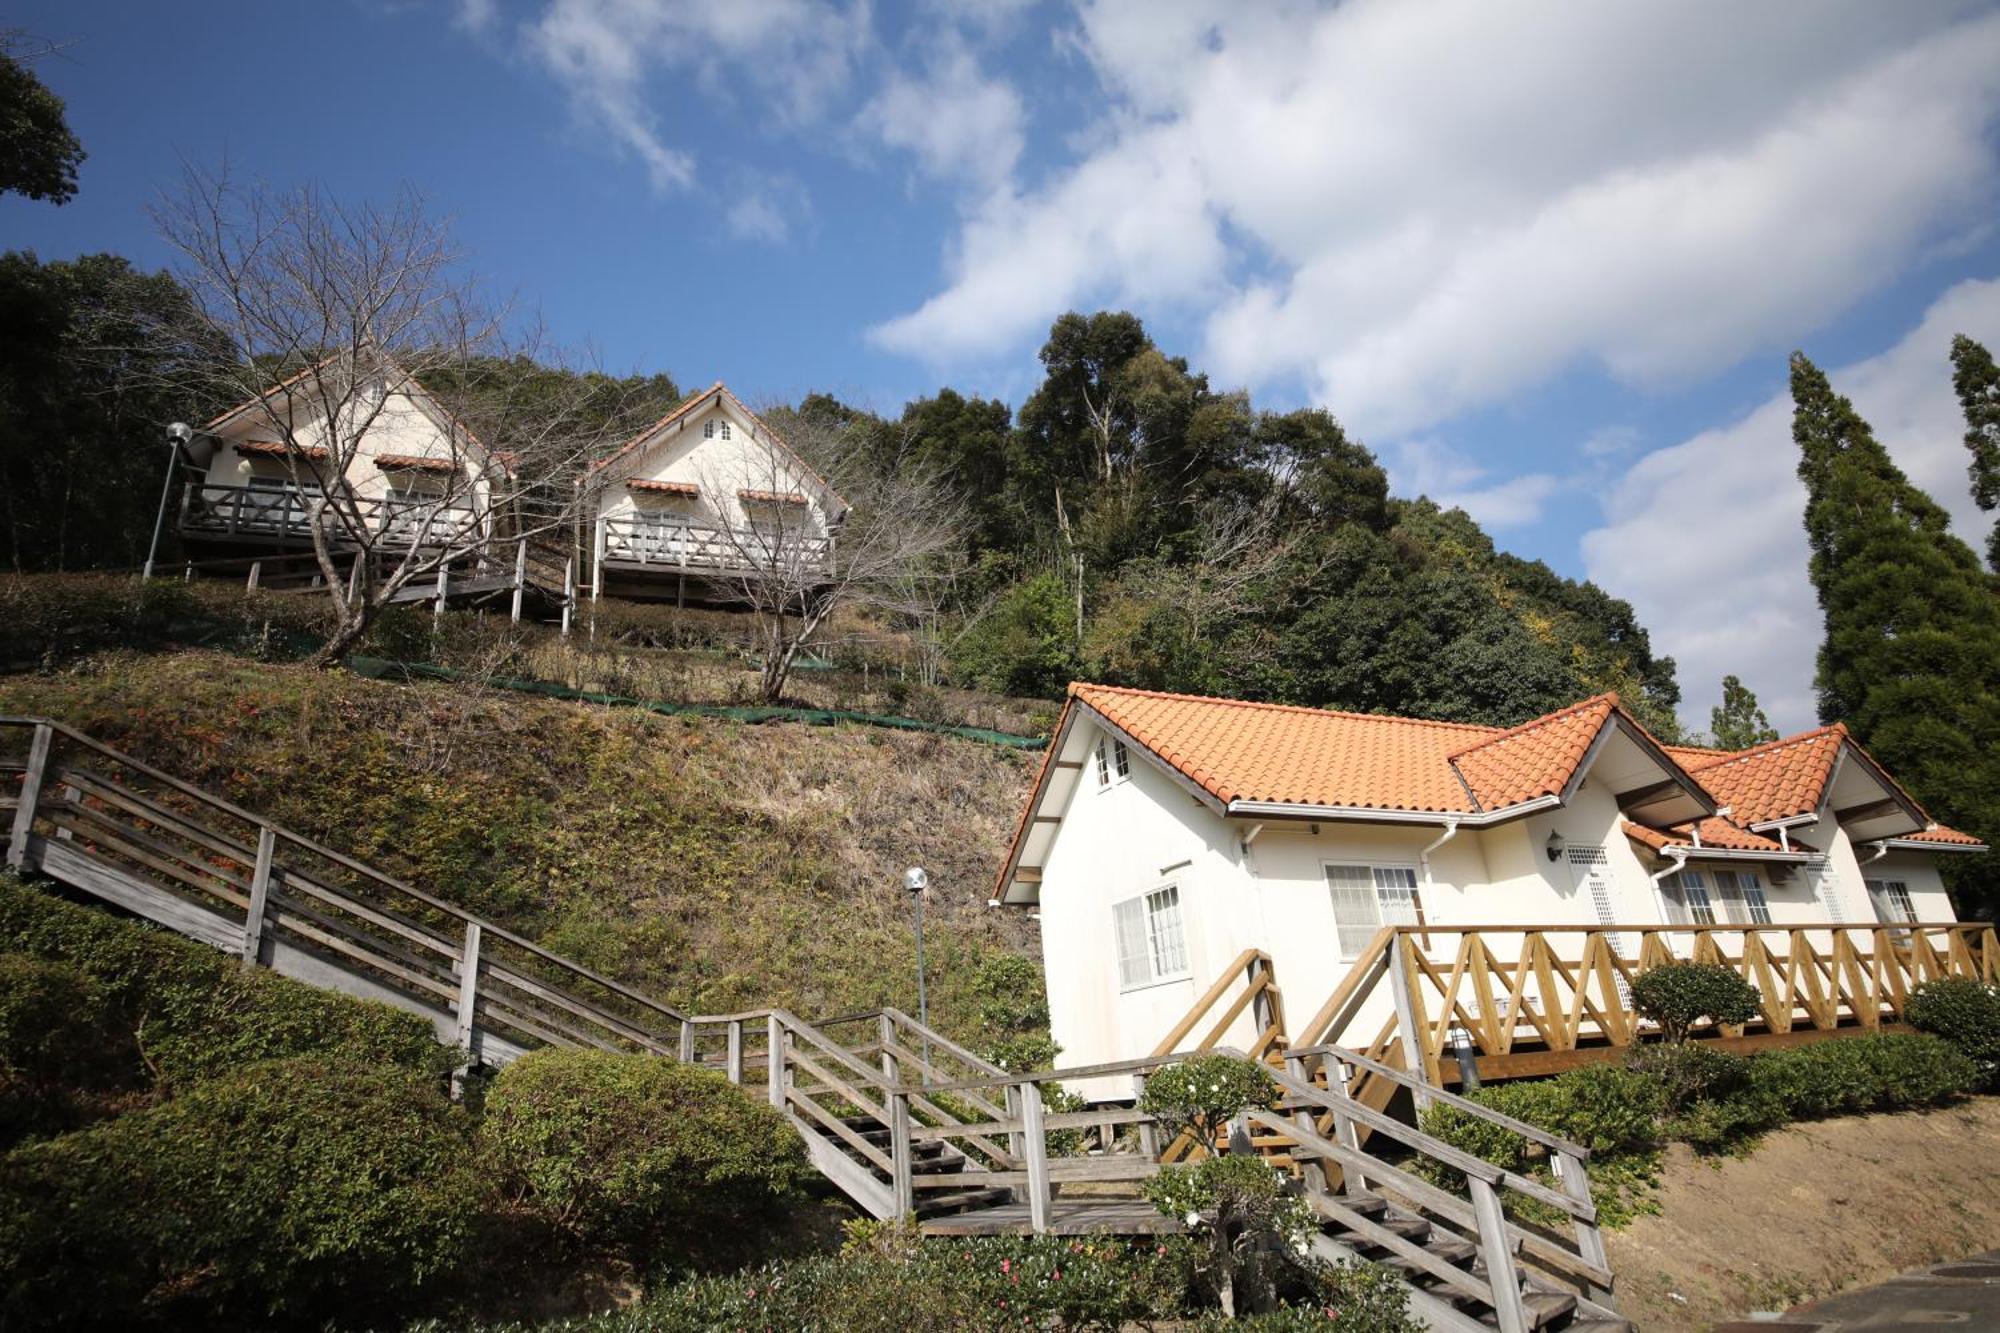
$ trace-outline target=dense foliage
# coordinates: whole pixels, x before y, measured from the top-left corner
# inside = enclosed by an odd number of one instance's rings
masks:
[[[66,121],[64,103],[24,64],[25,46],[13,33],[0,34],[0,194],[13,193],[59,205],[73,199],[77,189],[76,171],[86,154]]]
[[[729,1083],[720,1073],[658,1058],[593,1050],[548,1050],[530,1054],[502,1070],[486,1095],[479,1140],[483,1156],[511,1203],[582,1245],[615,1245],[642,1267],[657,1253],[681,1262],[692,1252],[746,1247],[792,1198],[807,1170],[803,1144],[777,1111]]]
[[[1754,694],[1734,675],[1726,675],[1722,683],[1722,701],[1711,710],[1709,742],[1721,749],[1741,750],[1779,739],[1779,732],[1772,726]]]
[[[1645,1195],[1664,1145],[1680,1141],[1703,1153],[1744,1151],[1762,1134],[1788,1122],[1870,1112],[1908,1110],[1943,1104],[1980,1086],[1983,1074],[1971,1059],[1943,1039],[1922,1034],[1877,1034],[1828,1040],[1743,1057],[1696,1042],[1650,1045],[1631,1051],[1625,1064],[1588,1064],[1551,1079],[1511,1081],[1475,1091],[1471,1100],[1588,1147],[1593,1195],[1602,1217],[1613,1226],[1650,1207]],[[1421,1127],[1445,1141],[1524,1175],[1551,1179],[1550,1166],[1538,1145],[1502,1127],[1440,1102],[1422,1113]],[[1531,1219],[1553,1223],[1555,1215],[1532,1199],[1509,1195],[1509,1208]],[[1453,1174],[1433,1167],[1427,1174],[1446,1179]]]
[[[1680,961],[1655,966],[1642,973],[1632,984],[1632,1004],[1639,1013],[1659,1025],[1663,1039],[1670,1044],[1683,1043],[1695,1029],[1706,1024],[1725,1026],[1746,1023],[1760,1013],[1760,996],[1756,988],[1730,968],[1716,964]]]
[[[1794,438],[1800,450],[1799,474],[1807,489],[1805,524],[1811,552],[1810,573],[1826,621],[1817,674],[1820,717],[1841,722],[1940,821],[1993,842],[2000,834],[2000,593],[1972,550],[1950,532],[1946,510],[1908,481],[1848,399],[1835,393],[1822,372],[1801,354],[1793,357]],[[1977,917],[1992,900],[2000,870],[1978,856],[1945,866],[1962,916]]]
[[[1911,1026],[1949,1041],[1982,1070],[1989,1086],[2000,1085],[2000,985],[1967,977],[1948,977],[1927,981],[1912,990],[1906,1013]]]
[[[436,1082],[396,1068],[308,1058],[257,1063],[190,1087],[169,1101],[13,1152],[0,1161],[0,1302],[14,1327],[318,1325],[335,1313],[351,1325],[396,1308],[414,1292],[456,1269],[478,1214],[478,1184],[467,1153],[467,1121]]]
[[[1966,421],[1965,445],[1970,455],[1968,469],[1973,497],[1980,510],[1989,513],[2000,507],[2000,368],[1987,348],[1962,334],[1953,338],[1951,353],[1955,388]],[[1989,568],[2000,574],[2000,524],[1996,524],[1987,535],[1986,551]]]

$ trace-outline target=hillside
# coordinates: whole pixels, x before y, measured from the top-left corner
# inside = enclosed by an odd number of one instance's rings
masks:
[[[753,726],[702,718],[668,718],[456,685],[386,683],[193,651],[88,657],[58,674],[0,676],[0,712],[51,716],[530,935],[559,951],[693,1010],[718,1013],[773,1002],[813,1015],[914,1000],[913,934],[899,876],[906,864],[926,865],[935,885],[926,916],[932,1010],[943,1027],[986,1042],[1039,1024],[1040,981],[1031,921],[984,907],[1035,754],[951,738],[859,727]]]

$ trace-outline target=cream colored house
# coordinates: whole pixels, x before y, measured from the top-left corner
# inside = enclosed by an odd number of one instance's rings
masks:
[[[413,543],[476,555],[493,538],[491,497],[505,475],[504,463],[411,376],[386,360],[363,371],[352,391],[337,386],[339,420],[331,429],[315,390],[334,374],[323,366],[303,372],[208,422],[186,445],[186,454],[201,476],[183,486],[177,525],[183,541],[197,556],[258,556],[309,551],[313,516],[326,496],[351,487],[353,509],[343,517],[322,512],[320,519],[336,549],[352,546],[347,523],[359,523],[387,549]]]
[[[1580,1045],[1578,1029],[1559,1030],[1563,1013],[1603,1028],[1641,962],[1717,949],[1757,979],[1765,946],[1788,926],[1818,927],[1785,946],[1791,956],[1833,951],[1838,925],[1954,921],[1936,858],[1985,850],[1976,840],[1940,827],[1837,725],[1739,753],[1662,746],[1609,695],[1508,730],[1076,684],[1024,810],[998,884],[1001,902],[1038,908],[1054,1035],[1068,1067],[1109,1062],[1192,1045],[1219,1018],[1218,1038],[1245,1049],[1324,1041],[1388,1051],[1409,1065],[1449,1027],[1472,1026],[1494,1068]],[[1269,974],[1261,999],[1230,1014],[1225,995],[1246,957]],[[1087,1092],[1114,1098],[1130,1091],[1099,1079]],[[1406,967],[1417,983],[1400,1000],[1392,984]],[[1400,1020],[1409,1045],[1382,1036]]]
[[[581,527],[592,596],[728,603],[741,598],[744,581],[773,576],[808,586],[815,571],[830,568],[846,503],[782,438],[718,381],[652,424],[590,470]]]

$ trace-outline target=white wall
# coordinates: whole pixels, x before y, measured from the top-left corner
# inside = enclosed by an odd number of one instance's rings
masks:
[[[766,443],[753,434],[753,424],[731,409],[725,399],[669,425],[661,437],[612,469],[598,488],[594,510],[599,518],[629,516],[639,511],[664,511],[713,525],[743,528],[749,517],[737,492],[744,489],[805,495],[809,502],[804,511],[784,519],[783,530],[823,533],[827,528],[820,482],[785,450]],[[699,497],[681,497],[633,490],[624,483],[630,480],[687,483],[699,487]],[[721,439],[720,427],[727,421],[731,438]],[[703,431],[713,422],[717,434],[708,437]]]

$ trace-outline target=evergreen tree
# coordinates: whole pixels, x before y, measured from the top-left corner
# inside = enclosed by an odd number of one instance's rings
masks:
[[[60,205],[74,197],[77,187],[76,171],[86,154],[66,122],[64,102],[47,88],[23,61],[37,53],[36,45],[11,32],[0,32],[0,194],[15,193]]]
[[[1824,374],[1800,353],[1790,363],[1800,475],[1807,489],[1805,523],[1811,551],[1810,572],[1827,625],[1816,673],[1821,719],[1840,720],[1940,820],[1992,842],[2000,838],[2000,600],[1972,550],[1948,531],[1946,512],[1905,478],[1847,399],[1834,393]],[[2000,869],[1981,864],[1950,869],[1963,913],[1976,901],[1989,903]]]
[[[1711,736],[1715,747],[1732,750],[1741,750],[1778,739],[1780,734],[1769,722],[1754,693],[1744,686],[1739,678],[1732,674],[1724,677],[1722,684],[1722,703],[1711,710]]]
[[[2000,370],[1990,352],[1981,344],[1962,334],[1953,338],[1951,356],[1954,372],[1954,384],[1966,421],[1965,445],[1970,453],[1969,471],[1974,499],[1982,511],[1990,512],[2000,506]],[[2000,523],[1988,534],[1987,557],[1989,568],[2000,573]]]

